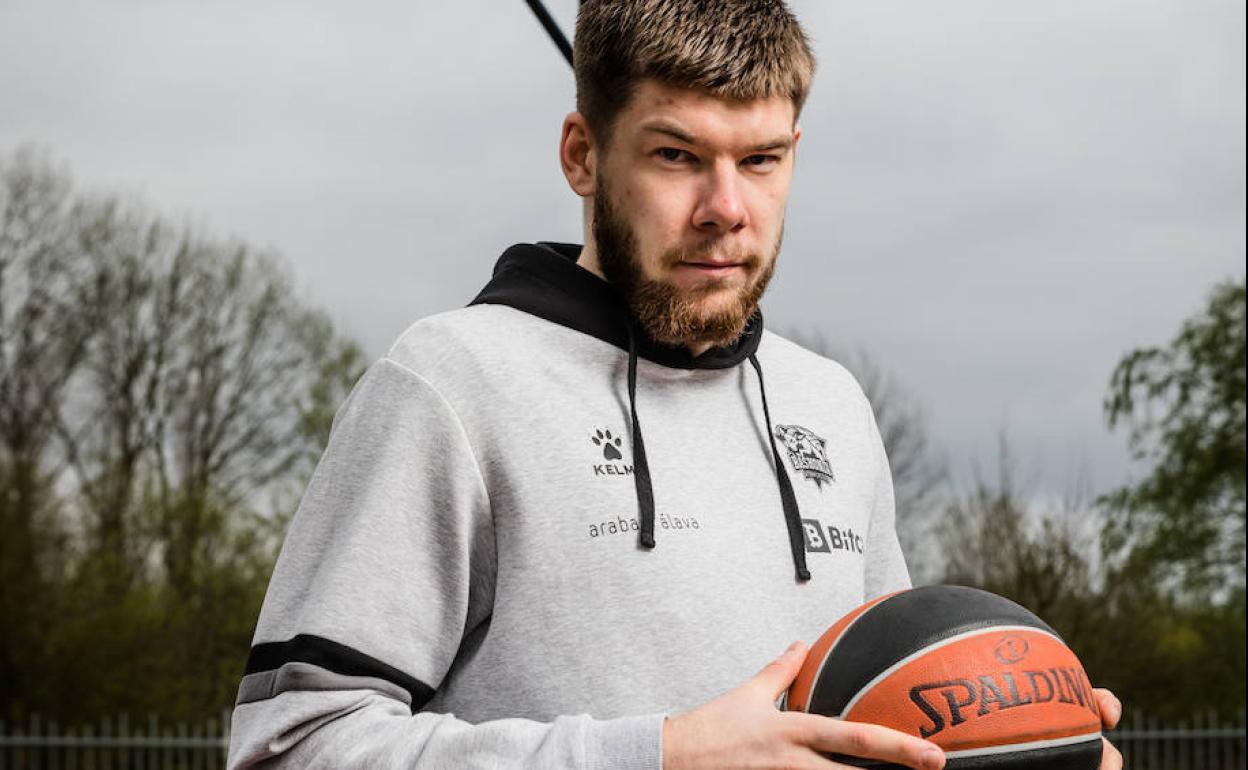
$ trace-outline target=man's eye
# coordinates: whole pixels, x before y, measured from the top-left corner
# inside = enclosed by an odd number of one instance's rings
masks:
[[[686,162],[692,159],[692,155],[686,151],[677,148],[665,147],[657,150],[656,153],[663,161],[674,163]]]
[[[779,162],[779,157],[774,155],[760,154],[756,154],[748,157],[743,161],[744,165],[758,167],[767,167]]]

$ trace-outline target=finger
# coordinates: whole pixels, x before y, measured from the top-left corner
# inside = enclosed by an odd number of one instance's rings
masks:
[[[1123,708],[1121,702],[1110,690],[1103,688],[1094,688],[1093,693],[1096,698],[1103,725],[1107,729],[1114,729],[1117,725],[1121,718]]]
[[[788,688],[796,677],[806,656],[807,649],[803,643],[799,641],[793,643],[781,656],[767,665],[751,680],[745,686],[757,691],[773,702]]]
[[[803,715],[809,734],[809,746],[823,753],[863,759],[873,759],[902,765],[917,770],[938,770],[944,767],[945,759],[944,753],[936,744],[896,730],[877,725],[810,715]]]
[[[1123,758],[1117,748],[1106,739],[1102,737],[1103,743],[1103,752],[1100,770],[1122,770],[1123,766]]]

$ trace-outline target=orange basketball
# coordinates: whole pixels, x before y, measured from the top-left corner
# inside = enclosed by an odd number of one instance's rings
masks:
[[[1050,627],[1025,608],[992,593],[959,586],[931,586],[895,593],[862,605],[835,623],[814,645],[785,698],[785,708],[850,720],[884,725],[932,741],[946,750],[948,770],[1097,770],[1102,752],[1100,715],[1088,677],[1076,656]],[[864,767],[886,766],[838,756],[837,762]]]

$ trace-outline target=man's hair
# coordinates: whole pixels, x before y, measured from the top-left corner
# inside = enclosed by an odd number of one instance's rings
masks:
[[[714,96],[743,101],[788,95],[794,106],[795,116],[800,112],[814,76],[815,60],[802,28],[783,0],[585,0],[580,7],[575,33],[573,59],[577,90],[577,107],[601,143],[608,143],[616,119],[639,82],[649,78],[666,85],[702,91]]]

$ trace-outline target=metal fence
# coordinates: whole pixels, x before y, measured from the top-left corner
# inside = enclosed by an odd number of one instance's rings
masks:
[[[224,767],[229,737],[229,711],[220,718],[193,725],[161,725],[155,716],[140,724],[131,724],[126,716],[77,729],[62,729],[54,722],[43,722],[36,716],[24,727],[10,728],[0,721],[0,770],[210,770]],[[1108,736],[1122,750],[1127,770],[1245,770],[1245,716],[1242,711],[1230,724],[1212,714],[1198,715],[1177,724],[1166,724],[1135,714]]]
[[[1122,752],[1126,770],[1244,770],[1246,758],[1245,741],[1245,715],[1242,710],[1231,724],[1226,724],[1213,713],[1199,714],[1175,724],[1161,724],[1157,720],[1137,714],[1129,715],[1118,728],[1107,735]]]
[[[132,724],[126,715],[77,728],[63,729],[55,722],[45,722],[33,715],[27,726],[10,728],[0,721],[0,770],[213,770],[224,767],[229,739],[230,712],[226,710],[219,719],[210,719],[198,724],[163,724],[153,715],[141,724]]]

